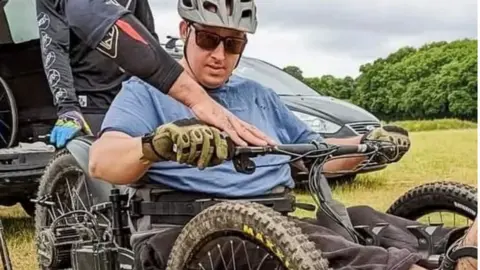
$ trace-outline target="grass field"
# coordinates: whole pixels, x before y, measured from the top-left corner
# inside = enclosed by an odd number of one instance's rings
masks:
[[[381,211],[385,211],[393,201],[409,189],[423,183],[439,180],[453,180],[477,186],[477,129],[465,129],[463,130],[451,130],[420,132],[411,132],[412,148],[400,163],[391,165],[386,169],[382,171],[359,176],[353,184],[345,185],[335,188],[334,193],[335,197],[348,205],[367,204]],[[4,223],[9,247],[14,269],[36,269],[36,256],[33,240],[34,234],[33,221],[27,217],[19,206],[0,208],[0,216]],[[311,202],[310,196],[301,194],[298,199],[302,201]],[[300,211],[296,214],[304,216],[312,216],[310,212]]]

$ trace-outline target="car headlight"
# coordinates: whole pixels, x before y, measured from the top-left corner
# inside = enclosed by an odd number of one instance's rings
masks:
[[[341,126],[332,122],[326,120],[318,117],[307,114],[294,111],[292,111],[298,118],[306,123],[313,131],[321,133],[326,133],[330,134],[335,133],[340,130]]]

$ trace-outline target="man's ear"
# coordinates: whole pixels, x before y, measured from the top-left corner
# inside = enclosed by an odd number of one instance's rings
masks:
[[[180,37],[183,42],[187,41],[186,40],[188,29],[188,25],[186,21],[182,20],[179,25],[179,27]]]

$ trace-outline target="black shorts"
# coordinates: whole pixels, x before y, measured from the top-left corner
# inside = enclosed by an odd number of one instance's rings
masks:
[[[91,129],[93,134],[96,135],[100,132],[101,128],[101,126],[105,117],[105,114],[101,113],[94,114],[84,113],[83,115],[85,119],[85,120],[89,125]]]
[[[368,225],[372,226],[379,223],[386,223],[390,224],[385,230],[379,246],[366,246],[354,243],[345,231],[327,217],[319,215],[316,219],[295,219],[302,230],[323,254],[332,269],[393,270],[407,270],[414,264],[421,264],[421,255],[417,253],[418,248],[417,239],[405,228],[409,225],[414,225],[419,223],[379,212],[367,206],[355,206],[347,209],[353,225]],[[143,269],[156,270],[165,269],[167,260],[173,244],[181,229],[177,227],[168,229],[151,237],[133,243],[137,270]],[[434,239],[435,247],[435,253],[443,253],[451,229],[441,228],[440,238]]]

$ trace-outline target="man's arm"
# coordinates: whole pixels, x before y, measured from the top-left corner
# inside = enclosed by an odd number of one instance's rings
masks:
[[[281,143],[289,143],[293,144],[308,143],[314,141],[340,145],[355,145],[360,143],[361,136],[352,137],[343,139],[331,138],[324,139],[321,135],[315,132],[304,122],[297,117],[281,100],[276,93],[270,90],[270,97],[271,107],[274,111],[273,118],[280,131],[280,137]],[[355,167],[365,160],[365,157],[351,157],[347,158],[342,158],[331,160],[325,163],[323,168],[324,172],[334,173],[335,172],[355,169]],[[297,164],[301,166],[303,164]]]
[[[73,77],[70,65],[69,49],[70,43],[69,34],[70,36],[69,28],[63,18],[59,17],[55,10],[51,7],[47,5],[41,0],[36,0],[37,16],[40,38],[40,43],[45,74],[47,78],[49,86],[54,98],[54,102],[57,108],[57,114],[59,115],[72,110],[80,112],[80,108],[73,83]]]
[[[143,155],[142,150],[141,137],[133,137],[123,132],[109,131],[103,134],[92,146],[90,152],[89,169],[89,173],[92,177],[103,180],[116,185],[122,185],[134,183],[140,179],[145,174],[152,163],[144,163],[139,161]]]
[[[89,155],[89,173],[94,177],[111,183],[120,185],[133,183],[142,177],[151,165],[140,160],[143,155],[142,150],[141,138],[144,134],[152,132],[155,128],[161,124],[156,116],[158,114],[149,93],[148,86],[137,80],[131,80],[126,82],[107,112],[102,127],[101,136],[92,146]]]

